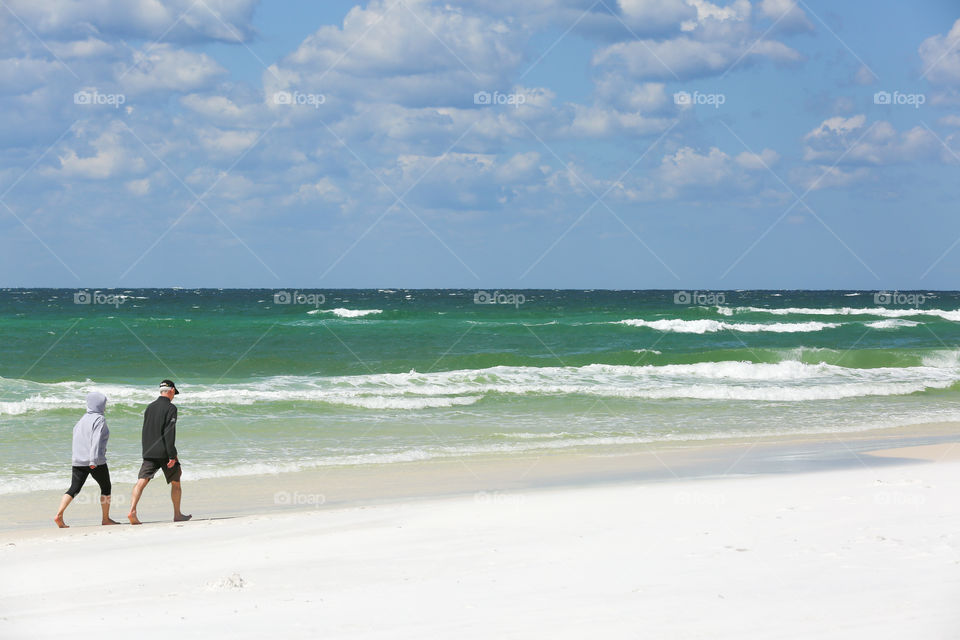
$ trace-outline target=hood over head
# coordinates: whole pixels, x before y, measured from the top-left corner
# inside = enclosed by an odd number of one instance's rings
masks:
[[[103,393],[93,391],[89,393],[86,398],[87,410],[88,413],[104,414],[107,398]]]

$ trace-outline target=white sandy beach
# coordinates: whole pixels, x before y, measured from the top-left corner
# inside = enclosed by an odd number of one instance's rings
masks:
[[[181,637],[414,638],[449,637],[490,638],[956,638],[960,633],[960,504],[957,500],[960,461],[948,461],[802,473],[486,493],[376,505],[130,527],[78,527],[40,532],[6,532],[0,539],[0,638],[56,638],[74,634],[119,636],[151,629]],[[951,446],[922,452],[934,458]]]

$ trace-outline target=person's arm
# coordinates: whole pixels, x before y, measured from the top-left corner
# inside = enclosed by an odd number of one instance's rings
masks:
[[[101,416],[95,420],[91,430],[89,458],[88,457],[90,469],[96,468],[97,464],[96,462],[98,455],[99,446],[103,431],[103,426],[105,421]]]
[[[177,458],[177,452],[175,444],[177,415],[178,414],[176,405],[171,405],[170,409],[167,414],[165,423],[162,428],[162,436],[168,460],[174,462]]]

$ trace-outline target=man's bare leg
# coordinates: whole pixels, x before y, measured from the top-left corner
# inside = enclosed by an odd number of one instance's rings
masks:
[[[170,483],[171,487],[171,498],[174,510],[174,522],[186,521],[192,518],[192,515],[186,514],[188,515],[182,514],[180,506],[182,494],[182,490],[180,481],[173,481]]]
[[[131,508],[127,516],[131,524],[137,525],[142,524],[138,519],[136,510],[140,498],[146,485],[150,479],[140,478],[135,485],[132,493],[131,504]]]
[[[59,528],[70,528],[65,523],[63,519],[63,515],[67,507],[73,499],[69,494],[64,494],[58,511],[54,520]]]
[[[120,524],[109,517],[109,513],[111,500],[111,496],[107,495],[108,496],[101,495],[100,499],[102,514],[102,525],[114,525]]]

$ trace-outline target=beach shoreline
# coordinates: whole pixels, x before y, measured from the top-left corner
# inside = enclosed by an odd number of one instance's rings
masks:
[[[539,482],[490,484],[481,490],[462,491],[452,485],[411,496],[401,491],[376,501],[325,502],[309,508],[290,504],[252,514],[211,515],[196,507],[228,485],[205,481],[185,484],[186,502],[199,517],[189,523],[170,523],[165,489],[149,486],[143,507],[152,514],[147,525],[6,530],[0,534],[0,556],[6,580],[0,582],[0,637],[54,639],[67,627],[172,628],[181,637],[261,637],[282,628],[285,638],[537,637],[578,638],[590,633],[604,637],[749,638],[951,637],[959,621],[954,604],[960,592],[960,515],[953,489],[960,478],[955,432],[943,425],[942,433],[879,434],[853,442],[733,445],[713,462],[740,461],[746,471],[684,476],[681,456],[669,457],[674,473],[643,479],[639,473],[574,482],[567,456],[563,482],[547,482],[553,461],[539,462],[528,475]],[[79,505],[67,513],[80,525],[91,505]],[[604,458],[636,465],[640,459],[631,454]],[[704,470],[701,460],[687,451],[689,468]],[[427,487],[442,477],[429,472],[419,480]],[[488,478],[505,478],[501,467]],[[761,469],[777,462],[779,472]]]
[[[294,472],[191,480],[187,461],[183,483],[185,512],[209,519],[331,509],[465,496],[480,500],[506,500],[514,492],[602,485],[639,484],[736,476],[761,476],[919,463],[937,460],[939,451],[951,459],[960,453],[960,423],[922,423],[913,425],[842,434],[826,434],[654,443],[650,445],[587,447],[577,450],[549,450],[504,456],[476,456],[374,465],[332,466]],[[57,504],[62,490],[0,495],[0,508],[7,516],[0,526],[0,541],[38,534],[52,527],[51,508]],[[170,518],[168,490],[160,474],[147,489],[138,511],[143,522],[163,522]],[[73,527],[99,526],[98,487],[90,481],[69,509],[66,520]],[[114,477],[112,517],[125,523],[133,481]]]

